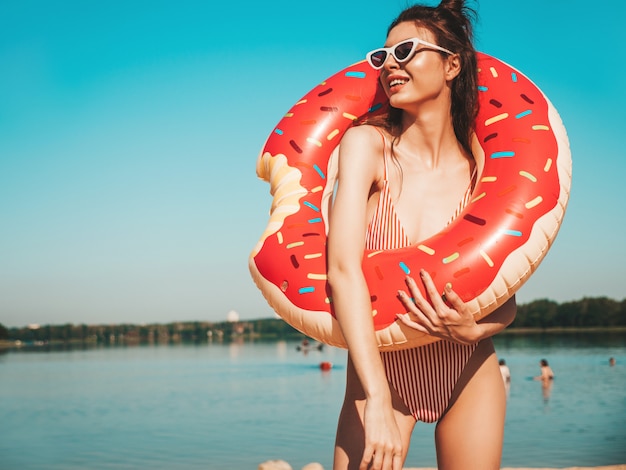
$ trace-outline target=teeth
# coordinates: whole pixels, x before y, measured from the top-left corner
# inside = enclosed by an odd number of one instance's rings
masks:
[[[391,81],[389,86],[392,87],[397,85],[401,85],[407,82],[407,80],[397,79],[395,79]]]

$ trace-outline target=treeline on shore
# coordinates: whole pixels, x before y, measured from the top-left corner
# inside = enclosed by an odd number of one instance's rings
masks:
[[[164,324],[144,324],[140,325],[128,324],[102,325],[71,324],[55,325],[33,325],[7,328],[0,323],[0,340],[6,345],[42,345],[72,343],[87,343],[108,345],[117,344],[198,342],[227,341],[244,338],[265,340],[288,339],[301,339],[305,336],[279,318],[265,318],[254,320],[214,322],[193,321]],[[563,303],[543,299],[519,305],[516,319],[507,331],[534,329],[544,330],[551,329],[610,328],[626,327],[626,300],[616,301],[606,297],[594,297]]]

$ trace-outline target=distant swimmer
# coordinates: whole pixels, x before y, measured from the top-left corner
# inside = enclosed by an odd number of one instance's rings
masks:
[[[542,359],[540,362],[541,371],[541,375],[534,377],[535,380],[540,380],[545,382],[550,381],[554,379],[554,374],[546,359]]]
[[[500,371],[502,375],[503,380],[506,384],[510,383],[511,377],[510,370],[506,363],[504,359],[500,359],[499,361],[499,365]]]

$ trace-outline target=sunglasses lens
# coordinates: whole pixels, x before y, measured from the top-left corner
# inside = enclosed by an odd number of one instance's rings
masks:
[[[371,64],[374,68],[381,68],[383,65],[385,61],[387,56],[387,52],[383,50],[373,52],[370,56],[370,60]]]
[[[413,48],[414,44],[412,41],[407,41],[396,46],[394,50],[394,54],[397,60],[401,62],[407,60]]]

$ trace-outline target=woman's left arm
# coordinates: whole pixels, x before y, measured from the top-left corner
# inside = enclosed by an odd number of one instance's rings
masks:
[[[418,288],[413,278],[407,277],[407,285],[411,296],[404,291],[398,291],[398,296],[407,309],[407,313],[397,315],[398,319],[407,326],[435,337],[465,344],[471,344],[492,336],[500,332],[513,322],[517,309],[514,295],[497,309],[483,319],[476,321],[468,307],[450,286],[446,286],[443,297],[438,293],[430,276],[426,271],[422,270],[420,276],[430,301],[426,300]]]

